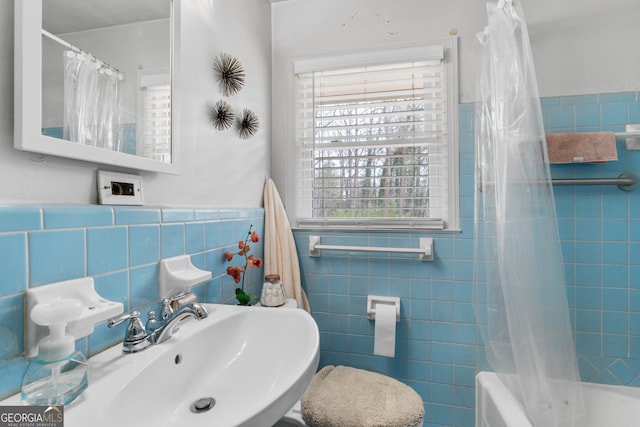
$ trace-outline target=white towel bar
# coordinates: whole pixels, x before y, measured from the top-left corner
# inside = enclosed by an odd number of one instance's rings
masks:
[[[419,248],[406,248],[384,247],[355,246],[337,245],[324,245],[320,244],[321,240],[321,236],[311,235],[309,238],[309,257],[321,257],[321,250],[338,251],[373,252],[398,253],[418,254],[421,261],[433,261],[433,238],[429,237],[423,238],[419,238]]]
[[[623,138],[640,137],[640,130],[635,130],[633,131],[614,132],[614,135],[619,138]],[[633,125],[637,127],[639,125]]]

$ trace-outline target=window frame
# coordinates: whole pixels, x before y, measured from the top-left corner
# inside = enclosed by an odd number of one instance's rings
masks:
[[[446,126],[447,170],[448,192],[447,217],[441,220],[406,218],[367,218],[365,222],[360,218],[346,219],[298,218],[298,196],[295,183],[290,187],[293,191],[287,193],[289,204],[288,214],[293,228],[305,230],[342,230],[365,231],[446,231],[451,232],[460,230],[459,198],[459,186],[458,89],[458,68],[457,37],[450,37],[446,39],[426,42],[419,45],[401,46],[391,49],[324,56],[318,56],[311,58],[298,58],[291,61],[291,78],[293,105],[295,106],[296,91],[295,84],[297,74],[301,73],[398,62],[416,60],[425,60],[434,59],[439,56],[442,58],[444,83],[446,87]],[[287,147],[289,163],[293,169],[290,173],[294,182],[297,178],[300,165],[298,157],[299,143],[295,137],[297,124],[296,109],[294,106],[290,112],[293,116],[291,135],[293,141]]]

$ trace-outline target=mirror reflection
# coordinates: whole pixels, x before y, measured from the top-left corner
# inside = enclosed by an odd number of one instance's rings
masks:
[[[76,143],[141,156],[171,164],[171,39],[170,0],[47,0],[43,2],[42,43],[42,134]]]

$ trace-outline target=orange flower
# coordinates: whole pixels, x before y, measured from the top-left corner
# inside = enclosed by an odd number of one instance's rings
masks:
[[[249,255],[247,258],[247,267],[253,267],[260,268],[262,265],[262,259],[258,258],[256,258],[252,255]]]
[[[240,284],[236,289],[236,297],[241,305],[247,305],[254,296],[247,295],[244,291],[244,274],[248,268],[261,268],[263,265],[263,260],[260,258],[256,258],[252,255],[248,255],[251,249],[249,242],[256,243],[260,241],[260,236],[252,230],[253,225],[251,225],[244,240],[238,241],[238,252],[234,253],[231,251],[224,252],[224,256],[228,262],[230,261],[237,255],[245,258],[245,262],[243,267],[237,266],[228,267],[226,271],[228,275],[232,276],[235,283]]]
[[[232,266],[227,268],[227,274],[233,277],[235,283],[239,283],[240,282],[242,277],[240,274],[244,272],[244,268],[235,266]]]

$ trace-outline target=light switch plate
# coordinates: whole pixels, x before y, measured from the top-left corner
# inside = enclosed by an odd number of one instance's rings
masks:
[[[97,182],[99,203],[105,205],[144,205],[144,200],[142,185],[142,176],[106,171],[97,170]]]

